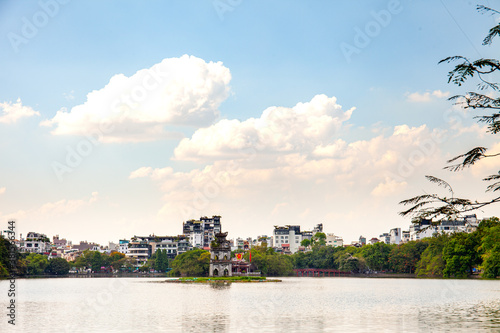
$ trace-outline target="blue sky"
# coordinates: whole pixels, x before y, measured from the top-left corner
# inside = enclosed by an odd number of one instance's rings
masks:
[[[88,239],[103,242],[139,234],[178,234],[183,219],[215,214],[223,215],[223,224],[234,237],[271,233],[273,224],[300,224],[307,229],[322,221],[328,230],[350,241],[361,234],[371,238],[395,226],[405,227],[409,222],[397,216],[397,202],[411,195],[418,194],[427,186],[422,175],[440,172],[446,158],[484,139],[494,147],[494,138],[485,137],[469,115],[458,112],[446,98],[465,89],[448,84],[446,75],[452,66],[436,64],[449,55],[493,57],[498,54],[498,43],[485,48],[480,42],[499,17],[478,13],[472,1],[254,1],[236,0],[204,1],[68,1],[5,1],[0,4],[0,104],[18,109],[28,107],[32,114],[0,125],[0,193],[0,217],[17,219],[20,232],[36,231],[60,235],[76,241]],[[83,108],[92,91],[102,91],[96,103],[109,97],[112,77],[121,74],[128,78],[165,60],[170,64],[184,55],[192,56],[179,68],[196,71],[203,82],[216,82],[220,88],[179,98],[190,102],[213,100],[212,109],[199,111],[203,118],[186,117],[183,124],[159,116],[146,125],[140,115],[129,115],[127,131],[148,135],[133,140],[115,131],[113,140],[92,143],[89,154],[60,181],[54,170],[54,162],[63,163],[69,152],[87,139],[77,129],[95,126],[77,119],[73,128],[56,116],[58,111],[70,114],[80,107],[86,115],[119,123],[120,119],[101,117],[98,104]],[[321,135],[310,136],[307,130],[316,131],[323,121],[306,117],[280,118],[286,128],[267,141],[249,119],[259,119],[267,108],[277,106],[296,116],[296,104],[312,102],[317,94],[336,99],[334,104],[342,106],[340,114],[327,99],[316,99],[316,106],[332,121]],[[231,161],[236,163],[238,170],[206,200],[207,204],[189,214],[175,211],[211,183],[206,171],[227,172]],[[389,176],[435,131],[448,131],[450,139],[440,142],[405,179]],[[458,183],[466,193],[482,194],[484,188],[470,184],[466,177],[482,178],[480,172],[468,171],[462,175],[441,174]],[[262,140],[260,148],[244,161],[230,149],[248,152],[247,143]],[[460,128],[449,124],[449,111],[460,115]],[[193,85],[185,81],[186,87],[171,86],[178,94]],[[355,47],[357,52],[346,56],[343,45]],[[370,34],[359,44],[359,30]],[[164,134],[155,136],[154,125],[162,127]],[[172,106],[167,112],[185,112]],[[46,120],[53,125],[40,126]],[[489,166],[478,167],[486,172]]]

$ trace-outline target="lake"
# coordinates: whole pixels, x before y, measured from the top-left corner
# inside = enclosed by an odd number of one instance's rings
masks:
[[[198,284],[176,284],[158,283],[166,278],[73,278],[51,279],[17,279],[16,284],[17,295],[16,324],[15,329],[7,323],[8,281],[0,281],[0,298],[2,309],[0,332],[210,332],[438,332],[442,331],[459,332],[500,332],[500,281],[367,278],[283,278],[283,283],[234,283],[228,286],[215,286]]]

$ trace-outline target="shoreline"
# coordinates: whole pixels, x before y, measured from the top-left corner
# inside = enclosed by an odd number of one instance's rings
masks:
[[[50,275],[24,276],[14,276],[15,279],[42,279],[65,278],[161,278],[180,279],[181,277],[168,276],[164,273],[153,273],[143,274],[139,273],[113,274],[108,274],[94,273],[92,274],[69,274],[64,276]],[[445,280],[451,280],[455,279],[464,280],[499,280],[499,278],[493,279],[483,278],[479,275],[473,275],[466,278],[446,278],[439,276],[418,276],[414,274],[402,273],[403,274],[393,273],[383,273],[379,274],[352,274],[348,276],[344,276],[341,278],[352,278],[375,279],[393,278],[400,279],[422,279]],[[272,279],[287,278],[299,278],[295,275],[288,275],[290,276],[268,277]],[[340,278],[338,277],[320,277],[317,276],[313,277],[300,277],[303,278]],[[0,281],[12,279],[8,276],[6,277],[1,277]],[[197,277],[197,279],[208,279],[208,277]]]

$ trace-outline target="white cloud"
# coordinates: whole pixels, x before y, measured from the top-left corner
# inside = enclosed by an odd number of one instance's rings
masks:
[[[397,219],[397,202],[378,202],[378,206],[373,203],[374,197],[401,196],[401,200],[416,178],[421,182],[424,168],[428,173],[429,167],[441,169],[440,144],[430,145],[437,132],[425,126],[415,127],[404,125],[394,127],[392,133],[349,143],[332,135],[340,129],[335,125],[325,131],[331,135],[322,135],[320,130],[309,136],[304,135],[304,129],[295,136],[286,136],[286,128],[292,128],[298,123],[308,123],[299,119],[310,119],[322,108],[309,108],[299,117],[283,117],[288,120],[276,127],[282,129],[263,139],[259,128],[254,124],[267,119],[264,112],[262,117],[241,122],[229,120],[221,121],[211,127],[197,131],[191,139],[181,142],[176,151],[178,158],[200,161],[213,157],[205,166],[185,172],[176,172],[171,168],[157,169],[142,167],[131,173],[130,178],[149,177],[157,183],[163,193],[164,205],[158,213],[163,220],[183,220],[211,214],[221,214],[231,221],[237,221],[239,229],[250,232],[278,224],[309,224],[318,223],[349,210],[360,212],[341,223],[361,223],[377,218],[381,220],[390,211],[394,216],[391,220]],[[351,114],[336,108],[337,119],[348,119]],[[253,147],[247,143],[252,141],[257,148],[250,154],[242,153]],[[326,119],[334,118],[330,114]]]
[[[98,192],[93,192],[90,198],[85,200],[84,199],[72,200],[63,199],[56,202],[50,202],[42,205],[37,211],[40,215],[45,216],[67,215],[76,211],[97,201],[98,197]]]
[[[332,157],[339,156],[346,146],[346,142],[341,139],[337,139],[334,143],[330,144],[324,146],[322,145],[315,147],[313,151],[313,155],[320,157]]]
[[[52,221],[57,217],[69,218],[77,216],[93,205],[98,199],[98,192],[93,192],[89,198],[68,200],[69,199],[62,199],[57,201],[45,203],[37,207],[25,210],[18,210],[18,211],[5,214],[0,214],[0,220],[23,220],[23,228],[26,230],[32,228],[30,231],[36,230],[35,227],[39,230],[42,221]],[[71,223],[71,221],[67,221],[64,223]]]
[[[51,133],[55,135],[97,135],[102,142],[133,142],[154,140],[171,136],[173,131],[168,126],[208,126],[219,117],[218,107],[227,97],[229,93],[230,71],[219,62],[206,62],[199,58],[185,55],[179,58],[166,59],[150,68],[140,70],[130,77],[120,74],[113,76],[107,85],[101,89],[90,92],[85,103],[74,107],[68,112],[62,108],[52,119],[43,121],[40,125],[55,127]]]
[[[20,98],[14,103],[10,102],[6,102],[0,103],[0,108],[3,112],[0,115],[0,123],[11,124],[17,122],[21,118],[30,117],[35,115],[40,116],[40,112],[34,111],[30,106],[23,106]]]
[[[411,102],[418,103],[424,103],[432,101],[433,97],[438,98],[446,98],[449,96],[449,92],[443,92],[439,90],[436,90],[432,92],[418,93],[420,92],[408,93],[407,94],[407,100]]]
[[[379,183],[372,191],[371,194],[378,197],[383,196],[387,196],[392,195],[396,193],[399,193],[406,188],[407,184],[407,182],[403,181],[397,181],[393,179],[389,178],[386,178],[384,182]]]
[[[0,195],[5,193],[6,191],[6,187],[0,187]]]
[[[310,102],[298,104],[291,108],[281,107],[270,107],[264,110],[260,118],[251,118],[245,121],[233,120],[222,120],[207,128],[198,129],[191,138],[184,138],[175,150],[175,158],[179,160],[199,161],[225,158],[227,159],[245,157],[249,152],[258,151],[273,153],[308,152],[319,144],[328,142],[339,130],[343,123],[349,119],[354,109],[343,111],[341,106],[337,104],[335,97],[329,98],[325,95],[317,95]]]
[[[446,98],[448,97],[450,93],[448,92],[443,92],[440,90],[436,90],[432,92],[432,95],[438,98]]]

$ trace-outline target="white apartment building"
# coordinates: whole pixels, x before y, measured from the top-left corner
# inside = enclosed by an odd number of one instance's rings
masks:
[[[343,238],[335,235],[332,233],[328,233],[326,236],[326,244],[327,246],[338,247],[342,247],[343,245]]]
[[[410,240],[419,240],[424,238],[431,237],[437,233],[443,233],[468,232],[472,232],[478,228],[479,221],[474,213],[473,215],[468,215],[462,218],[455,220],[442,221],[435,225],[434,226],[430,220],[423,219],[419,224],[411,224],[409,228]]]
[[[49,254],[51,249],[51,244],[49,238],[44,234],[32,232],[29,232],[26,237],[21,248],[21,252],[26,252],[42,254]]]
[[[402,238],[401,237],[401,228],[394,228],[389,231],[390,236],[390,244],[400,244]]]
[[[188,220],[183,223],[183,233],[189,240],[190,244],[194,247],[202,248],[206,247],[210,247],[211,242],[215,239],[215,234],[221,232],[221,216],[215,216],[209,217],[202,217],[198,220]]]
[[[402,234],[401,241],[404,243],[408,242],[410,239],[410,232],[408,231],[402,231]]]
[[[120,239],[119,242],[118,247],[119,245],[118,252],[119,252],[123,254],[127,254],[128,252],[129,244],[129,240],[124,239]]]
[[[145,241],[130,241],[129,246],[128,252],[126,255],[127,257],[135,259],[137,264],[136,263],[136,267],[144,265],[150,257],[151,255],[151,245],[150,245]]]
[[[384,233],[379,236],[380,241],[384,242],[386,244],[390,244],[391,242],[391,237],[389,233]]]
[[[300,226],[296,225],[295,226],[287,225],[288,226],[281,227],[275,226],[273,233],[274,243],[277,248],[289,247],[290,252],[294,253],[298,251],[300,244],[302,240],[302,234],[300,231]]]

